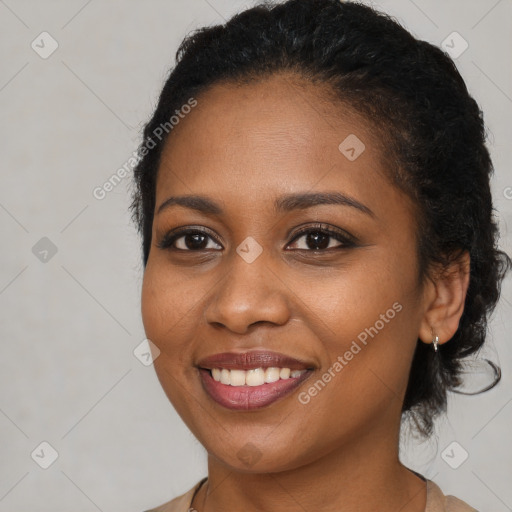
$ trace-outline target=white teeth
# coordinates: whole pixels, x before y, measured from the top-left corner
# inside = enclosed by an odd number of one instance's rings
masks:
[[[230,371],[226,369],[222,369],[221,371],[220,382],[223,384],[229,385],[231,384],[230,377]]]
[[[261,367],[256,369],[251,369],[246,372],[246,384],[249,386],[259,386],[264,384],[265,378],[265,372]]]
[[[288,368],[282,368],[280,371],[280,378],[283,379],[288,379],[290,376],[290,372],[292,371]]]
[[[230,384],[233,386],[242,386],[246,384],[246,372],[242,370],[231,370],[230,373]]]
[[[280,377],[280,368],[271,367],[266,369],[265,374],[265,383],[270,383],[278,381]]]
[[[210,371],[214,380],[223,384],[237,387],[246,385],[249,386],[259,386],[265,383],[272,383],[281,379],[286,380],[290,378],[297,378],[304,374],[307,370],[295,370],[291,371],[290,368],[284,368],[270,367],[265,369],[261,368],[252,369],[247,371],[241,370],[233,370],[214,368]]]

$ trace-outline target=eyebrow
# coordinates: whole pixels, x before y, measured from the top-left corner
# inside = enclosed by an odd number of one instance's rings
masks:
[[[283,213],[301,209],[305,209],[316,206],[329,204],[347,206],[354,208],[372,217],[376,217],[374,213],[370,208],[353,198],[339,192],[324,192],[320,193],[299,193],[284,195],[276,199],[274,203],[274,209],[276,213]],[[185,195],[183,196],[172,196],[168,198],[158,207],[157,214],[173,205],[177,205],[194,210],[209,215],[220,215],[224,213],[221,206],[211,199],[205,196],[195,195]]]

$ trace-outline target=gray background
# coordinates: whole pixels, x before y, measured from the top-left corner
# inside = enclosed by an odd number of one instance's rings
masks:
[[[140,511],[181,494],[206,473],[206,454],[168,403],[151,366],[145,366],[132,354],[145,337],[140,317],[141,266],[138,241],[127,210],[129,202],[128,177],[101,201],[91,193],[127,161],[139,143],[142,124],[147,120],[180,41],[194,27],[220,22],[253,2],[220,0],[66,1],[0,0],[0,54],[1,161],[0,218],[2,261],[0,272],[0,318],[2,349],[0,365],[0,511]],[[499,387],[478,397],[451,396],[448,417],[438,424],[439,436],[421,445],[409,436],[404,437],[402,461],[483,511],[512,511],[512,444],[510,440],[512,380],[510,281],[507,277],[501,303],[491,322],[490,352],[505,374]],[[492,184],[503,236],[502,246],[510,252],[511,238],[507,228],[512,214],[512,146],[510,142],[512,105],[511,36],[512,0],[484,1],[383,0],[372,4],[397,17],[413,34],[438,45],[455,30],[470,44],[456,62],[472,93],[484,110],[496,172]],[[455,470],[446,463],[441,454],[454,440],[470,454],[467,460]],[[60,45],[54,53],[44,60],[30,45],[46,30]],[[42,463],[52,454],[39,444],[48,441],[59,454],[49,469],[42,469],[30,456]],[[458,446],[451,457],[462,457]]]

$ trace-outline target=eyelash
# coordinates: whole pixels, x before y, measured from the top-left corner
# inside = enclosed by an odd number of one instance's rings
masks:
[[[339,241],[342,245],[338,247],[327,249],[293,249],[296,251],[320,253],[318,252],[329,252],[333,250],[342,250],[356,246],[356,242],[355,238],[348,234],[344,234],[329,228],[323,224],[317,224],[303,229],[296,233],[288,245],[299,239],[303,236],[312,233],[318,233],[326,235]],[[209,236],[216,244],[221,245],[209,231],[202,229],[185,228],[165,234],[157,245],[160,249],[183,252],[199,253],[209,249],[190,250],[192,249],[178,249],[172,246],[178,239],[187,235],[198,234]]]

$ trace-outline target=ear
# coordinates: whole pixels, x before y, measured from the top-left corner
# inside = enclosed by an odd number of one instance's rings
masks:
[[[470,276],[470,257],[467,250],[447,267],[438,270],[436,274],[427,280],[424,291],[425,311],[420,325],[419,338],[425,343],[433,343],[433,331],[439,338],[439,344],[443,344],[452,338],[457,331],[464,307]]]

